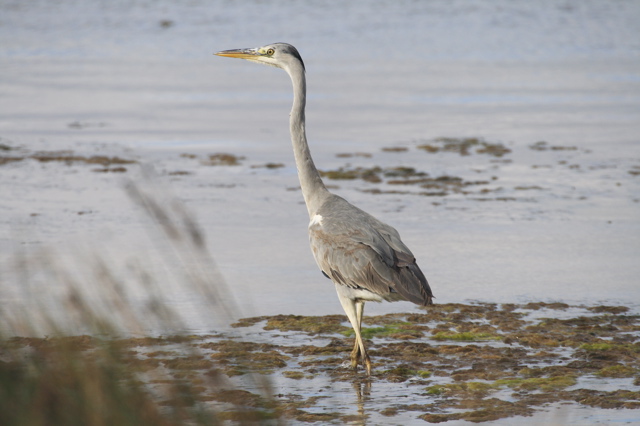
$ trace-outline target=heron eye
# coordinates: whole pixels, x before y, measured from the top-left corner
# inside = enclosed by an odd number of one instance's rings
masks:
[[[270,56],[274,54],[275,52],[276,51],[272,48],[269,48],[266,52],[266,54]]]

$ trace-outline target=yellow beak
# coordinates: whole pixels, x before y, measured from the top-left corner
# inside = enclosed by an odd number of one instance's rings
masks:
[[[232,50],[227,50],[215,53],[215,55],[219,56],[236,58],[245,59],[254,59],[262,55],[255,49],[234,49]]]

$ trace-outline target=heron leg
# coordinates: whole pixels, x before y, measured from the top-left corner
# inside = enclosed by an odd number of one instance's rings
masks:
[[[355,338],[354,347],[351,353],[351,358],[352,366],[355,370],[360,361],[361,356],[361,352],[360,348],[359,339]],[[357,324],[357,328],[361,331],[362,316],[363,312],[364,302],[359,301],[355,301],[356,320]],[[356,326],[354,326],[355,331]]]
[[[361,331],[362,318],[364,303],[359,301],[355,302],[356,317],[357,327]],[[358,339],[356,339],[354,343],[354,347],[351,356],[352,359],[356,359],[356,364],[358,363],[361,355]],[[354,328],[355,330],[355,325]]]
[[[354,352],[357,352],[355,362],[356,366],[361,357],[363,364],[367,371],[367,375],[371,375],[371,362],[367,352],[366,351],[361,335],[360,336],[360,341],[356,340],[352,354],[352,363],[353,365]],[[358,329],[361,333],[361,328],[364,306],[364,301],[356,301],[355,303],[357,319]]]
[[[369,375],[371,374],[371,364],[370,359],[366,350],[362,351],[360,347],[361,342],[364,349],[364,344],[362,338],[358,339],[356,338],[353,349],[351,355],[352,365],[355,369],[361,360]],[[356,313],[358,328],[361,332],[362,317],[363,317],[364,301],[356,301],[355,303]]]
[[[369,375],[371,372],[371,362],[364,346],[364,343],[361,334],[361,324],[364,302],[359,301],[357,302],[351,298],[345,297],[339,294],[339,298],[344,310],[347,315],[356,335],[356,339],[353,351],[351,353],[351,364],[354,369],[356,369],[361,360]]]

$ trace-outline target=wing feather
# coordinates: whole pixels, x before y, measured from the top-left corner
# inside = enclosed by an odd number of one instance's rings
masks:
[[[404,299],[422,305],[431,304],[433,295],[426,278],[418,266],[412,253],[401,240],[397,230],[381,222],[365,212],[353,206],[340,197],[334,196],[319,209],[318,214],[322,216],[321,222],[311,224],[309,228],[310,242],[314,256],[321,270],[335,282],[353,288],[366,289],[388,300],[399,300]]]

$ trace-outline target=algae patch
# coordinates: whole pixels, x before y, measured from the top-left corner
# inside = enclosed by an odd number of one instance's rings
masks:
[[[92,155],[88,156],[76,154],[70,151],[43,151],[32,153],[27,153],[20,151],[18,153],[8,156],[0,156],[0,165],[19,162],[29,159],[42,163],[61,163],[69,166],[77,164],[95,165],[102,166],[102,168],[96,168],[91,171],[98,172],[107,172],[120,173],[128,171],[125,165],[138,164],[136,160],[122,158],[117,156],[97,155]]]
[[[319,316],[282,315],[245,318],[234,323],[234,337],[225,334],[142,337],[114,340],[110,344],[122,352],[122,362],[150,386],[175,386],[178,390],[188,382],[188,399],[177,396],[164,397],[159,404],[168,407],[177,404],[222,404],[219,418],[224,420],[261,422],[276,419],[329,423],[362,422],[373,411],[389,419],[404,413],[427,422],[463,421],[482,422],[532,414],[551,403],[571,403],[586,407],[640,409],[640,392],[628,388],[640,384],[640,317],[624,306],[572,306],[560,303],[498,304],[442,304],[413,312],[364,317],[363,334],[374,364],[372,378],[345,365],[354,344],[346,317],[342,315]],[[14,350],[36,351],[42,359],[51,359],[60,348],[89,356],[104,342],[92,336],[73,336],[53,339],[12,338],[3,343]],[[227,391],[210,391],[208,381],[242,381],[257,374],[281,378],[279,392],[271,400],[259,395],[258,389],[242,387]],[[346,397],[333,389],[346,387],[354,393],[360,408],[357,415],[350,408],[336,409]],[[402,385],[402,398],[387,396],[381,401],[372,399],[372,388],[396,390]],[[167,372],[161,380],[156,379],[161,371]]]
[[[241,164],[241,161],[245,159],[245,157],[237,156],[233,154],[225,153],[218,153],[214,154],[210,154],[205,160],[201,160],[203,165],[216,166],[236,166]]]
[[[615,407],[640,408],[640,399],[636,392],[606,392],[598,390],[594,380],[613,387],[618,379],[640,381],[640,316],[631,314],[625,306],[604,306],[577,307],[562,303],[540,303],[520,304],[450,304],[436,305],[417,313],[365,316],[363,331],[375,367],[369,386],[385,383],[403,383],[412,403],[378,406],[379,414],[391,418],[405,412],[415,412],[416,416],[428,422],[440,422],[462,419],[475,422],[481,422],[516,416],[527,416],[549,403],[568,402],[605,409]],[[292,384],[303,379],[324,377],[334,383],[368,380],[362,372],[355,373],[343,365],[354,345],[351,328],[343,328],[347,317],[335,316],[320,317],[276,316],[245,319],[236,323],[236,327],[259,327],[268,335],[285,332],[290,340],[296,335],[314,337],[331,336],[329,343],[279,346],[279,350],[290,357],[287,366],[273,373],[291,379]],[[582,378],[588,378],[594,389],[575,389]],[[557,317],[556,313],[570,312],[575,315]]]
[[[429,153],[437,153],[441,152],[454,153],[464,156],[474,153],[481,154],[485,154],[497,157],[501,157],[511,152],[511,150],[500,143],[488,142],[481,138],[473,137],[469,138],[440,137],[426,143],[420,144],[416,147]]]

